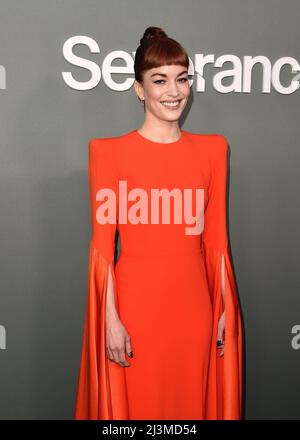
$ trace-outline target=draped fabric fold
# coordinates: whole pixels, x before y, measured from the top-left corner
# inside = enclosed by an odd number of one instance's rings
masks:
[[[207,277],[211,298],[213,313],[213,324],[212,341],[209,365],[206,400],[206,419],[240,419],[242,408],[242,326],[241,317],[232,267],[228,248],[228,244],[222,252],[204,242],[202,246],[206,268]],[[224,310],[226,310],[225,323],[225,333],[224,337],[225,343],[225,348],[224,355],[220,358],[220,349],[218,349],[216,344],[217,340],[218,322]],[[222,281],[225,285],[225,308],[224,305],[222,295]],[[222,280],[222,256],[224,259],[224,279]]]
[[[77,387],[77,392],[74,419],[84,419],[95,420],[128,419],[128,413],[127,398],[124,368],[115,364],[106,357],[106,343],[105,339],[106,331],[105,325],[106,311],[106,301],[109,269],[112,276],[114,287],[116,307],[118,308],[118,302],[116,281],[113,261],[108,261],[94,245],[91,240],[89,253],[88,290],[83,335],[80,364]]]

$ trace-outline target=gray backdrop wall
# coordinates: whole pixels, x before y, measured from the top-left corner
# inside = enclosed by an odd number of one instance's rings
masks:
[[[231,248],[245,330],[245,418],[250,419],[299,419],[300,318],[299,275],[299,121],[299,2],[273,0],[257,1],[219,0],[125,1],[68,0],[60,1],[29,0],[25,2],[1,1],[0,30],[1,159],[0,164],[1,223],[0,374],[0,419],[67,419],[73,416],[86,298],[90,217],[87,166],[89,138],[119,135],[139,127],[143,120],[143,110],[132,88],[133,72],[130,62],[146,27],[153,25],[163,27],[168,34],[181,42],[187,50],[195,68],[192,99],[182,121],[182,127],[193,132],[224,133],[230,146],[229,227]],[[249,72],[249,61],[257,55],[260,62]],[[210,55],[209,62],[201,69],[201,55]],[[221,80],[219,71],[233,75]],[[117,50],[124,58],[112,61]],[[116,73],[111,73],[111,64],[118,67]]]

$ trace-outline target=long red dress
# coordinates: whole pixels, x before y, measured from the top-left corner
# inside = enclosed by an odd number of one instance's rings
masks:
[[[226,213],[227,145],[226,136],[219,134],[196,134],[181,130],[181,139],[170,143],[153,142],[134,130],[121,136],[92,139],[89,144],[89,171],[92,235],[90,244],[87,299],[74,419],[153,419],[240,419],[242,406],[242,328],[240,311],[228,247]],[[160,218],[158,223],[144,223],[123,222],[100,224],[97,210],[101,205],[98,190],[110,187],[116,196],[117,213],[120,204],[119,181],[126,181],[128,193],[137,188],[143,189],[148,196],[150,213],[151,189],[189,189],[204,188],[204,230],[194,235],[185,234],[186,220],[179,224],[171,217],[167,225]],[[109,269],[112,276],[117,310],[120,319],[130,335],[133,358],[126,357],[131,366],[123,367],[106,357],[105,312]],[[224,309],[226,310],[225,351],[222,358],[216,344],[218,321]],[[121,249],[118,261],[114,265],[115,237],[116,227],[120,233]],[[127,200],[127,212],[139,201],[139,195]],[[225,305],[222,298],[222,290],[225,285]]]

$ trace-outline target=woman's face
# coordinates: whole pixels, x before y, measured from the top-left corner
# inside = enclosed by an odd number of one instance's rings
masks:
[[[140,99],[145,99],[145,111],[151,113],[154,117],[168,121],[173,121],[178,120],[187,102],[190,92],[190,86],[188,80],[188,71],[184,66],[176,65],[167,65],[148,70],[144,73],[143,80],[144,78],[143,85],[136,82],[136,91]]]

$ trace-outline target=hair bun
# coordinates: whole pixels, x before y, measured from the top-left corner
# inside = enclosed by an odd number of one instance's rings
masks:
[[[146,29],[143,36],[140,40],[140,43],[141,45],[150,42],[148,41],[152,42],[157,39],[166,38],[168,38],[167,34],[166,34],[162,28],[151,26]]]

